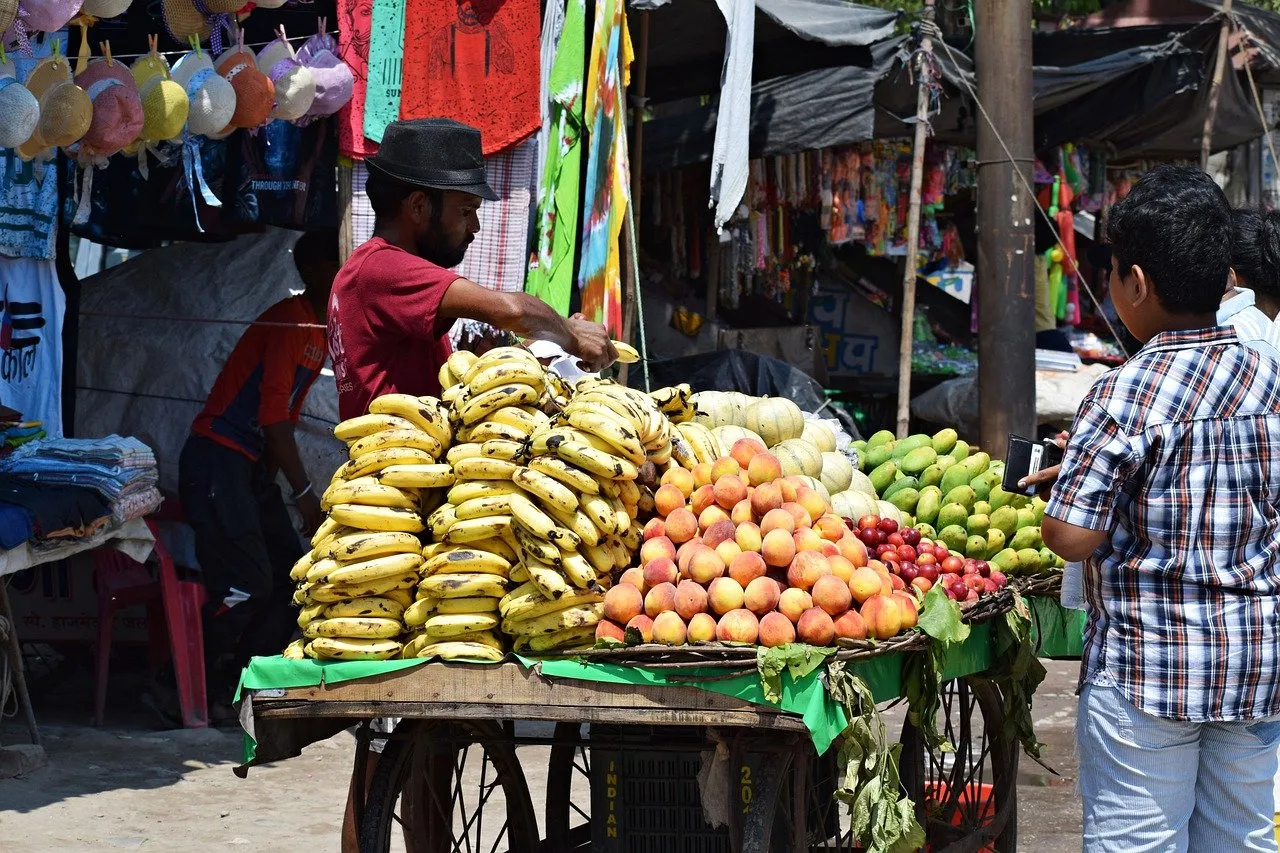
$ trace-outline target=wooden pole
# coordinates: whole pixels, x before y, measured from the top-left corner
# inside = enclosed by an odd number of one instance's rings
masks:
[[[1232,0],[1223,0],[1221,26],[1218,41],[1214,73],[1212,78],[1207,110],[1202,134],[1200,164],[1202,170],[1207,169],[1211,148],[1212,136],[1228,54],[1231,17]]]
[[[339,234],[339,250],[340,260],[343,264],[355,249],[354,240],[353,204],[354,190],[354,169],[350,162],[344,160],[339,163],[338,172]]]
[[[896,433],[898,438],[906,437],[909,429],[914,320],[924,152],[926,148],[930,99],[928,56],[932,53],[932,43],[927,31],[921,41],[918,65],[915,70],[917,77],[917,106],[911,166],[906,259],[903,283],[902,312],[899,359],[898,398]],[[934,0],[925,0],[921,16],[926,23],[932,22],[934,13]]]
[[[635,103],[632,113],[632,133],[629,156],[630,175],[631,181],[630,202],[637,243],[640,226],[640,207],[642,180],[644,107],[646,97],[650,23],[648,12],[639,12],[638,17],[639,32],[636,68],[631,80],[631,87],[635,95]],[[623,283],[623,322],[622,339],[628,343],[633,343],[634,329],[636,314],[636,290],[640,270],[631,268],[629,260],[631,252],[627,251],[624,255],[624,267],[626,274]],[[619,381],[625,384],[628,376],[628,365],[623,364],[620,371]],[[632,236],[625,228],[623,240],[630,241]],[[638,262],[640,248],[636,245],[634,254]],[[647,351],[641,357],[648,358]]]

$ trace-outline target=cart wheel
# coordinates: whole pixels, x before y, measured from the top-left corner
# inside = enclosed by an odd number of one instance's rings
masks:
[[[980,677],[968,677],[942,684],[939,729],[956,750],[952,754],[926,748],[918,730],[906,721],[902,735],[901,775],[903,784],[917,804],[917,813],[925,828],[930,848],[937,853],[968,853],[986,848],[1008,852],[1016,849],[1016,784],[1019,745],[1005,736],[1000,693],[994,683]]]
[[[536,850],[540,846],[536,817],[511,734],[498,723],[490,721],[454,721],[445,723],[405,720],[388,740],[372,780],[360,830],[360,853],[387,853],[397,826],[402,827],[408,853],[467,853],[484,850],[494,853]]]
[[[546,839],[543,850],[568,853],[589,850],[591,845],[590,804],[590,753],[580,723],[558,723],[555,728],[547,775],[545,814]],[[575,782],[588,793],[581,804],[574,794]]]

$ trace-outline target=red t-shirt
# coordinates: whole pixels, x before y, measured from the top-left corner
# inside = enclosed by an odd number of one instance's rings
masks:
[[[307,394],[319,374],[325,359],[325,336],[320,328],[286,328],[275,325],[253,325],[243,334],[216,380],[203,409],[193,424],[192,431],[237,451],[256,461],[265,449],[264,427],[285,421],[297,421]],[[262,323],[315,326],[319,320],[303,295],[278,302],[257,318]]]
[[[406,393],[414,396],[437,395],[441,392],[438,379],[439,368],[453,351],[447,336],[449,324],[438,320],[438,309],[449,286],[460,276],[375,237],[354,251],[335,279],[329,303],[329,349],[339,396],[339,413],[343,421],[366,413],[371,400],[386,393]]]

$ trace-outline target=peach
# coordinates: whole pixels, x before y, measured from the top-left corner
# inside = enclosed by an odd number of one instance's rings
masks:
[[[681,580],[676,589],[675,602],[675,610],[683,619],[688,620],[697,614],[705,612],[708,608],[708,595],[706,589],[699,583],[692,580]]]
[[[653,619],[646,615],[642,614],[635,617],[627,623],[626,628],[627,632],[634,630],[639,634],[641,642],[646,643],[652,642],[653,636]]]
[[[676,466],[664,473],[660,481],[662,485],[675,485],[686,499],[692,494],[696,487],[693,475],[690,471]]]
[[[688,622],[686,636],[687,642],[691,643],[710,642],[716,640],[717,624],[715,617],[708,613],[696,613]]]
[[[784,502],[795,502],[798,495],[798,489],[803,486],[806,486],[805,482],[795,475],[790,475],[777,480],[776,483],[780,489]]]
[[[716,552],[728,567],[740,554],[744,553],[733,538],[721,543],[714,548]]]
[[[856,567],[863,567],[869,564],[869,554],[865,544],[851,533],[846,533],[838,542],[841,555]]]
[[[836,637],[833,618],[822,608],[815,606],[805,611],[800,617],[796,625],[796,633],[801,641],[816,646],[830,646]]]
[[[712,467],[711,463],[697,463],[692,470],[692,473],[696,487],[700,487],[708,485],[713,482],[712,473]]]
[[[782,476],[782,467],[779,459],[771,453],[765,452],[759,452],[750,459],[747,469],[750,484],[754,486],[772,482]]]
[[[802,528],[796,530],[793,535],[797,552],[808,551],[813,551],[819,553],[823,553],[823,548],[824,544],[830,544],[815,531],[808,528]]]
[[[867,628],[858,610],[850,609],[834,621],[834,627],[837,637],[860,640],[867,638]]]
[[[652,539],[665,536],[665,524],[662,518],[655,517],[649,520],[645,525],[642,531],[642,541],[646,542]]]
[[[775,529],[768,532],[762,541],[761,554],[768,565],[780,568],[789,566],[795,555],[795,544],[791,533],[784,529]]]
[[[648,585],[644,579],[644,572],[642,568],[636,567],[632,567],[623,572],[619,579],[619,585],[629,585],[637,589],[642,595],[648,591]]]
[[[694,539],[680,546],[677,556],[677,565],[681,577],[689,578],[689,566],[696,552],[706,547],[699,539]]]
[[[744,599],[744,589],[737,581],[727,577],[720,577],[712,581],[708,589],[709,603],[711,610],[718,614],[724,614],[742,607]]]
[[[620,643],[625,643],[627,640],[627,632],[619,625],[606,619],[601,619],[596,625],[596,642],[603,640],[616,640]]]
[[[686,497],[675,484],[667,484],[659,487],[654,496],[655,510],[660,517],[664,518],[678,509],[684,508],[686,503]]]
[[[848,584],[851,580],[856,568],[852,563],[838,554],[826,555],[833,575],[839,578]]]
[[[841,518],[828,513],[821,516],[814,521],[814,529],[825,539],[831,542],[836,543],[850,531]]]
[[[855,570],[849,582],[849,586],[853,599],[860,604],[881,593],[882,589],[882,578],[880,574],[870,567],[862,567]]]
[[[665,526],[667,539],[678,545],[690,540],[699,533],[698,519],[695,514],[688,509],[682,507],[667,515]],[[650,542],[662,541],[655,539]],[[645,543],[645,547],[651,543]]]
[[[769,577],[760,577],[751,581],[744,590],[743,606],[747,609],[760,616],[775,610],[780,599],[781,589],[778,583]]]
[[[774,647],[795,642],[796,634],[795,627],[787,617],[777,612],[771,612],[764,615],[759,622],[759,645],[767,647]]]
[[[715,548],[723,542],[733,540],[736,534],[736,525],[730,520],[724,520],[709,526],[704,530],[701,538],[703,543],[711,548]]]
[[[892,596],[876,595],[866,600],[861,606],[860,614],[866,626],[868,636],[881,640],[890,639],[901,631],[903,613],[900,604]]]
[[[736,478],[741,470],[741,466],[735,459],[730,456],[722,456],[713,463],[712,468],[712,481],[718,483],[720,479],[731,476]]]
[[[664,535],[645,541],[641,546],[639,557],[642,565],[659,558],[675,559],[677,551],[676,545],[669,536]]]
[[[820,551],[823,555],[829,558],[841,555],[838,545],[835,543],[824,539]]]
[[[751,459],[756,455],[767,452],[767,448],[761,441],[751,438],[743,438],[735,441],[730,449],[730,456],[736,460],[742,470],[748,469]]]
[[[687,572],[690,579],[705,585],[723,576],[726,570],[726,565],[715,550],[704,547],[694,551],[689,563]]]
[[[894,574],[890,576],[890,580],[892,587],[892,591],[904,591],[906,587],[906,582],[898,575]]]
[[[898,603],[902,617],[900,630],[908,630],[915,627],[918,621],[918,608],[915,598],[907,591],[895,591],[891,597]]]
[[[755,517],[750,499],[744,499],[735,504],[731,511],[730,518],[735,524],[752,523],[754,522]]]
[[[758,525],[751,523],[743,523],[738,525],[735,535],[735,540],[743,552],[759,552],[762,547],[762,532]]]
[[[745,499],[747,488],[736,475],[720,477],[713,486],[713,492],[717,504],[726,510],[732,510],[736,504]]]
[[[796,529],[795,519],[793,515],[782,507],[768,512],[761,520],[760,527],[762,533],[767,534],[776,529],[780,529],[790,534]]]
[[[893,581],[897,576],[895,575],[881,574],[881,591],[879,594],[883,596],[891,596],[895,588]]]
[[[701,530],[706,531],[712,526],[720,522],[732,523],[729,514],[718,505],[712,504],[704,509],[699,516],[698,521]]]
[[[674,561],[667,558],[659,558],[645,564],[643,568],[643,575],[646,588],[650,590],[664,583],[673,583],[679,578],[679,571]]]
[[[827,501],[820,492],[807,486],[798,489],[796,502],[805,509],[809,517],[809,524],[815,522],[829,511],[830,507]]]
[[[660,644],[674,646],[685,644],[687,629],[685,623],[677,613],[672,611],[661,612],[653,621],[653,642]]]
[[[676,610],[676,585],[672,583],[660,583],[644,595],[644,614],[651,619],[656,619],[659,613],[665,613],[669,610]]]
[[[751,497],[751,508],[756,517],[763,518],[769,511],[781,508],[783,502],[781,491],[778,486],[772,483],[765,483],[755,487]]]
[[[757,553],[749,551],[743,551],[728,564],[728,575],[745,588],[753,581],[766,575],[767,565],[761,556]]]
[[[690,498],[690,508],[695,515],[699,515],[709,507],[715,505],[715,500],[714,487],[708,484],[698,487]]]
[[[922,595],[927,593],[931,590],[933,583],[929,578],[922,576],[918,576],[911,582],[911,587],[919,591]]]
[[[807,510],[800,503],[793,501],[788,501],[783,504],[782,510],[787,512],[792,516],[794,523],[794,529],[802,529],[811,527],[812,521]]]
[[[605,596],[603,606],[604,616],[608,619],[624,625],[637,615],[644,612],[644,597],[639,589],[629,584],[620,583],[609,590]]]
[[[815,604],[833,617],[837,617],[849,610],[852,603],[852,597],[848,584],[834,575],[825,575],[818,578],[812,587],[811,593]]]
[[[754,643],[758,640],[759,624],[757,617],[747,609],[735,609],[723,615],[717,625],[717,639],[728,642]]]
[[[793,623],[797,623],[803,613],[814,606],[813,600],[809,593],[804,590],[795,587],[783,590],[779,600],[778,611],[787,617]]]
[[[787,581],[789,586],[811,591],[820,578],[831,575],[831,568],[828,560],[818,552],[807,551],[796,554],[789,565],[787,573]]]

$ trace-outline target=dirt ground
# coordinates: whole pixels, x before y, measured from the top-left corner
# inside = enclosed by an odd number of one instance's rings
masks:
[[[113,681],[108,727],[88,727],[90,682],[75,676],[50,684],[37,684],[38,710],[48,765],[24,777],[0,780],[0,849],[8,853],[63,853],[126,849],[159,850],[175,853],[227,846],[274,851],[336,851],[355,740],[347,733],[307,748],[300,757],[275,765],[252,769],[243,781],[231,773],[241,753],[241,734],[230,730],[161,730],[135,703],[141,689],[137,679]],[[1056,777],[1024,757],[1019,776],[1019,848],[1046,853],[1080,851],[1080,806],[1074,791],[1076,765],[1073,752],[1076,664],[1047,662],[1050,674],[1035,700],[1037,734],[1048,745],[1047,760],[1062,776]],[[530,747],[520,752],[532,795],[540,813],[545,789],[546,748]],[[25,732],[16,719],[0,720],[0,746],[22,742]]]

